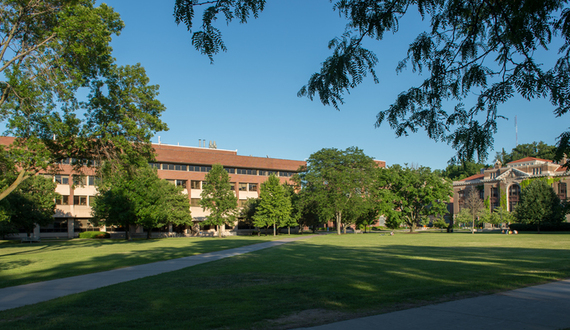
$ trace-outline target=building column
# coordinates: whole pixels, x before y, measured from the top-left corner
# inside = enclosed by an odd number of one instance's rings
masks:
[[[36,225],[33,231],[33,236],[38,237],[40,237],[40,226],[38,225]]]
[[[68,218],[67,221],[68,234],[68,238],[74,238],[74,218]]]

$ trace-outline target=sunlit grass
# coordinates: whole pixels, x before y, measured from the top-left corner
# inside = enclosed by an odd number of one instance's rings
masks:
[[[110,327],[117,329],[135,328],[178,329],[195,329],[292,328],[400,309],[431,303],[496,292],[570,277],[570,234],[521,234],[517,235],[428,233],[426,234],[383,236],[378,234],[322,236],[159,275],[70,296],[31,306],[0,312],[0,328],[21,329],[99,328]]]
[[[13,244],[5,243],[0,245],[0,288],[17,285],[108,270],[158,261],[189,256],[198,254],[232,248],[273,240],[273,236],[250,237],[239,236],[220,239],[216,238],[177,238],[125,241],[127,240],[104,240],[92,239],[86,240],[52,241],[44,240],[40,243],[29,244],[23,243]]]

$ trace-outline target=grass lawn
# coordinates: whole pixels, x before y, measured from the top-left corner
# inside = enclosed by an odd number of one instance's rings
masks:
[[[533,234],[503,235],[499,234],[435,233],[409,234],[398,233],[394,236],[375,234],[321,236],[243,255],[74,295],[26,307],[0,312],[0,328],[19,329],[103,328],[210,329],[290,328],[311,325],[417,306],[425,304],[496,292],[570,277],[570,234]]]
[[[40,243],[13,243],[13,241],[0,241],[0,288],[102,271],[152,262],[188,256],[258,243],[274,239],[273,236],[238,236],[221,239],[215,238],[191,238],[145,239],[129,241],[123,240],[78,239],[65,241],[54,241],[44,240]]]

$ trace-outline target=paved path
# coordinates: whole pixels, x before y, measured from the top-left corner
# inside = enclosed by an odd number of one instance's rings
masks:
[[[0,289],[0,311],[37,303],[72,294],[95,289],[119,283],[173,271],[200,264],[277,246],[294,241],[312,237],[316,235],[308,235],[283,239],[236,248],[181,258],[128,267],[102,272],[22,285]]]
[[[452,329],[473,330],[477,329],[490,330],[500,329],[505,330],[533,329],[540,330],[553,330],[570,328],[570,279],[562,281],[519,289],[496,294],[454,301],[367,317],[339,322],[305,329],[322,330],[338,330],[342,329],[375,330],[380,329],[403,330],[419,329],[426,330]]]

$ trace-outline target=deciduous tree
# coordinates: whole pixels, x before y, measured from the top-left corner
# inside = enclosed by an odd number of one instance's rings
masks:
[[[222,231],[226,223],[234,223],[237,210],[237,198],[232,190],[228,173],[224,170],[223,166],[219,164],[214,164],[211,170],[205,177],[206,185],[202,187],[200,204],[204,210],[208,210],[210,212],[205,223],[217,226],[218,230],[218,237],[222,238]]]
[[[521,223],[534,224],[538,227],[536,231],[540,233],[540,225],[544,223],[558,224],[564,221],[565,209],[562,205],[560,200],[551,186],[545,180],[539,179],[534,179],[521,191],[520,201],[516,207],[514,213],[515,218]]]
[[[380,81],[375,72],[378,59],[375,53],[364,47],[369,39],[379,41],[388,33],[398,33],[401,18],[416,12],[424,20],[429,21],[430,28],[410,41],[407,55],[396,68],[399,72],[408,67],[426,77],[422,83],[401,92],[389,108],[379,112],[376,123],[377,128],[386,122],[394,129],[397,136],[407,135],[424,128],[429,138],[451,144],[457,151],[458,158],[465,160],[475,159],[484,160],[493,144],[498,120],[504,118],[500,111],[501,105],[517,95],[529,100],[536,98],[548,98],[552,105],[554,116],[559,117],[567,113],[570,108],[570,9],[566,0],[477,1],[448,0],[331,0],[332,6],[347,22],[344,34],[330,41],[331,55],[323,61],[320,70],[310,76],[307,84],[297,94],[311,99],[318,97],[323,104],[338,108],[344,101],[343,96],[370,76],[376,82]],[[228,24],[235,18],[244,24],[251,16],[257,17],[266,5],[266,0],[230,0],[208,1],[175,0],[174,14],[177,23],[184,23],[191,31],[194,27],[195,8],[204,8],[201,26],[192,36],[193,45],[212,60],[214,55],[226,49],[220,30],[215,26],[218,16],[223,16]],[[570,153],[570,130],[559,136],[557,158]],[[545,64],[542,52],[557,59],[551,64]]]
[[[452,188],[451,183],[432,172],[429,168],[423,167],[414,168],[406,166],[394,165],[389,168],[389,188],[391,192],[392,201],[395,206],[389,215],[389,218],[398,219],[410,228],[410,232],[414,232],[417,226],[428,216],[442,216],[447,212],[447,208],[446,204],[449,200],[452,194]]]
[[[325,148],[312,154],[307,160],[307,164],[298,175],[303,189],[307,189],[306,197],[312,200],[322,210],[318,213],[334,215],[338,234],[340,235],[343,222],[343,214],[348,213],[353,201],[364,198],[368,190],[372,185],[377,166],[373,159],[365,155],[362,150],[355,147],[351,147],[344,150],[340,150],[333,148]]]

